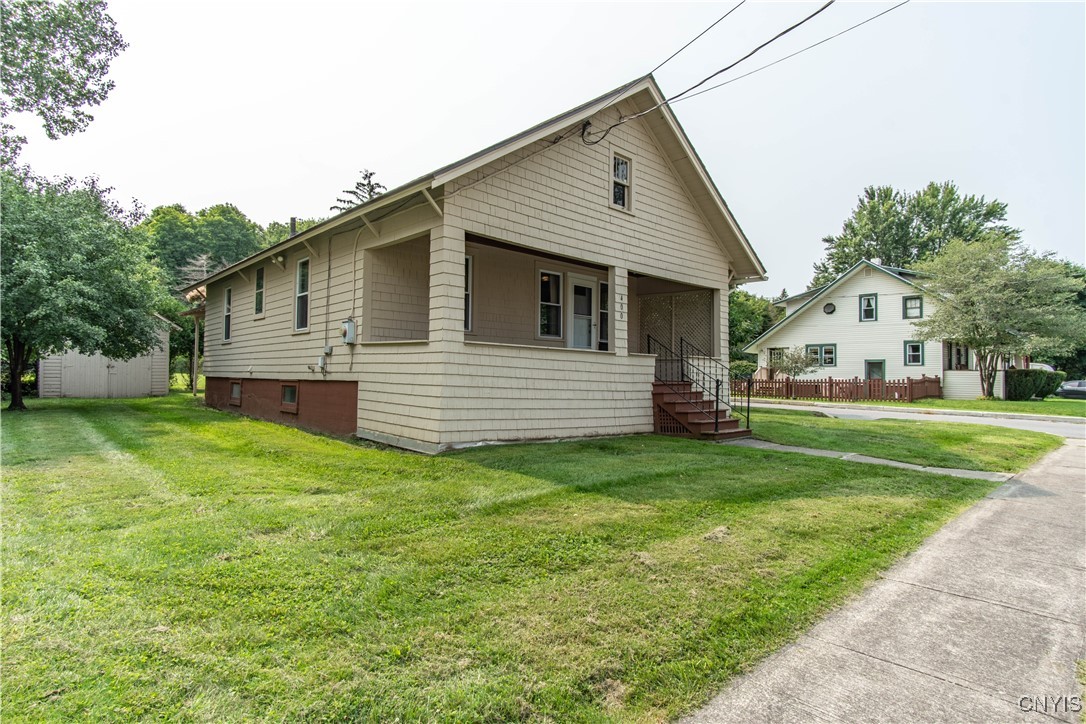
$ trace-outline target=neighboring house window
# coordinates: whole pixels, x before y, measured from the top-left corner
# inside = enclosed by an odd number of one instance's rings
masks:
[[[821,345],[807,345],[806,350],[809,357],[813,363],[823,367],[829,367],[836,366],[836,344],[823,344]]]
[[[616,154],[612,158],[612,205],[625,210],[630,210],[632,177],[631,170],[631,163],[629,159]]]
[[[598,349],[601,351],[608,351],[609,347],[609,312],[608,297],[609,285],[605,282],[600,282],[599,287],[599,320]]]
[[[236,406],[240,405],[242,400],[242,382],[239,380],[230,380],[230,393],[229,404]]]
[[[231,322],[232,320],[232,288],[227,287],[224,292],[223,323],[223,340],[228,342],[231,338],[232,328]]]
[[[923,366],[924,362],[924,351],[922,342],[912,341],[906,341],[904,344],[904,364],[907,366]]]
[[[560,338],[562,335],[562,279],[561,274],[547,271],[539,271],[539,337]]]
[[[254,290],[254,314],[259,316],[264,314],[265,273],[264,267],[260,267],[255,271]]]
[[[295,414],[298,412],[298,387],[297,383],[281,383],[281,400],[280,411]]]
[[[908,296],[903,298],[903,318],[908,319],[919,319],[923,317],[923,300],[921,296]]]
[[[873,321],[877,321],[877,294],[870,294],[859,296],[860,308],[860,315],[859,320],[862,322]]]
[[[297,262],[296,277],[295,324],[295,330],[308,330],[309,300],[309,258],[303,258]]]
[[[469,332],[472,328],[472,301],[473,279],[473,256],[465,256],[465,281],[464,304],[464,330]]]

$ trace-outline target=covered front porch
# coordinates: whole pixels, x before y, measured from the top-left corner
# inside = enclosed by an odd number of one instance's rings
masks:
[[[482,440],[513,440],[651,432],[654,428],[653,387],[658,349],[650,349],[650,339],[677,345],[689,335],[715,356],[726,350],[726,292],[514,245],[504,241],[442,227],[429,235],[366,251],[363,266],[363,311],[359,325],[361,360],[359,435],[400,445],[400,438],[424,441],[426,451]]]

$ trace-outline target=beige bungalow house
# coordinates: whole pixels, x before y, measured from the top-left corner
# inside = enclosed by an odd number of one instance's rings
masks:
[[[206,286],[205,362],[207,405],[430,453],[476,442],[642,433],[658,429],[694,434],[736,426],[727,408],[728,292],[739,283],[765,279],[765,270],[651,77],[646,76],[450,165],[401,186],[231,266],[190,287]],[[694,375],[658,373],[657,359],[681,348]],[[678,378],[723,378],[724,393],[709,401],[712,386]],[[725,417],[710,428],[703,418],[710,407]]]

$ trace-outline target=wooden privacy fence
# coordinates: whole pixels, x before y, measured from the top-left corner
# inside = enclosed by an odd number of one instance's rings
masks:
[[[912,402],[921,399],[942,396],[941,379],[937,377],[925,377],[894,380],[864,379],[857,378],[845,379],[809,379],[751,380],[751,397],[834,401],[843,402],[861,400],[892,400]],[[732,379],[731,390],[733,395],[746,395],[748,380]]]

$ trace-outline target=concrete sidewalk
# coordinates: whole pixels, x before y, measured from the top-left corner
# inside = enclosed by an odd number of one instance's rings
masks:
[[[994,482],[1003,482],[1013,478],[1014,474],[1008,473],[932,467],[868,456],[861,454],[785,445],[751,438],[744,438],[736,440],[722,440],[721,444],[770,450],[778,452],[786,452],[838,459],[859,463],[883,465],[920,472],[948,475],[958,477],[988,480]]]
[[[851,603],[826,618],[796,642],[768,658],[750,674],[737,680],[688,722],[954,722],[1081,721],[1075,705],[1084,696],[1075,676],[1076,661],[1086,657],[1086,443],[1070,439],[1065,446],[1002,486],[930,538],[920,549],[897,565]]]
[[[768,407],[780,406],[789,409],[806,407],[847,410],[907,413],[957,417],[974,417],[978,418],[1024,420],[1030,421],[1086,424],[1086,418],[1070,416],[1052,415],[998,411],[966,410],[924,407],[922,402],[912,403],[920,406],[856,404],[822,401],[764,398],[751,398],[751,407]]]

